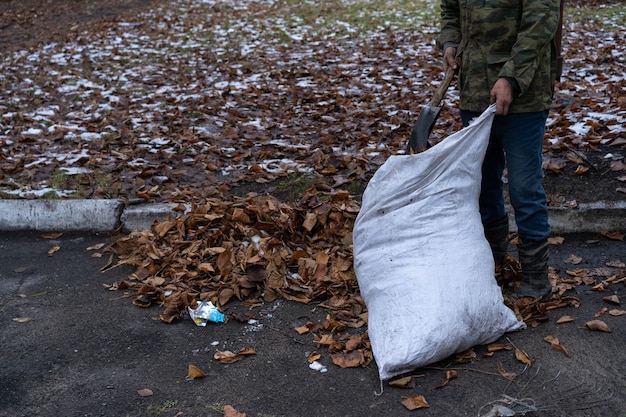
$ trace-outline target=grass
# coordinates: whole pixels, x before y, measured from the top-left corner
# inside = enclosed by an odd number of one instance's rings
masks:
[[[162,414],[169,412],[170,410],[178,405],[178,400],[166,400],[160,405],[155,406],[151,405],[147,407],[147,411],[151,413],[159,415]]]
[[[313,31],[346,33],[352,31],[361,31],[365,32],[383,27],[405,28],[410,27],[417,20],[421,21],[434,18],[436,12],[435,3],[424,0],[407,0],[393,1],[371,0],[367,1],[345,0],[333,0],[321,2],[294,0],[283,0],[276,3],[275,9],[282,14],[287,10],[294,23],[311,27]]]
[[[598,23],[605,27],[616,26],[621,26],[626,18],[626,11],[623,5],[608,5],[599,7],[594,5],[590,5],[586,7],[569,7],[566,3],[564,10],[564,20],[568,23],[582,23],[586,22],[593,23]]]
[[[66,197],[73,199],[78,199],[87,198],[90,194],[93,187],[99,187],[106,188],[107,184],[111,184],[113,174],[96,170],[89,173],[82,173],[71,175],[64,169],[56,169],[49,178],[49,185],[53,190],[46,193],[41,197],[44,199],[60,199],[59,193],[55,190],[75,190]]]
[[[307,190],[314,187],[318,184],[322,183],[323,179],[307,173],[292,173],[276,181],[275,186],[276,194],[284,196],[285,201],[295,201]]]
[[[213,411],[222,413],[224,408],[224,406],[218,403],[214,403],[212,404],[208,404],[204,406],[205,409],[209,411]]]
[[[260,9],[242,16],[234,11],[229,21],[219,22],[226,31],[231,26],[240,24],[242,18],[255,21],[254,27],[262,21],[264,37],[268,42],[279,44],[288,44],[296,41],[298,33],[310,38],[321,37],[346,38],[358,38],[362,35],[368,36],[373,32],[379,32],[386,29],[397,30],[414,29],[427,22],[431,23],[437,18],[439,11],[439,3],[426,0],[398,0],[394,1],[372,0],[332,0],[320,2],[309,0],[280,0],[270,5],[255,6]],[[231,37],[232,44],[237,44],[236,38],[241,35],[233,33]]]

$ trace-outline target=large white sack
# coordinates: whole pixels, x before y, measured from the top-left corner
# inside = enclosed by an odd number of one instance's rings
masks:
[[[375,174],[364,192],[361,209],[353,229],[354,265],[361,292],[368,309],[368,330],[374,356],[378,366],[380,378],[384,380],[440,360],[476,345],[493,342],[506,332],[526,327],[503,302],[503,298],[494,276],[494,263],[489,245],[485,238],[478,207],[482,164],[496,107],[492,106],[468,126],[425,152],[413,155],[391,156]]]

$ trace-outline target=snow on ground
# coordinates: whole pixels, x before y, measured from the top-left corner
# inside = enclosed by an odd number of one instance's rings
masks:
[[[20,196],[44,194],[52,189],[51,178],[58,170],[67,175],[87,174],[96,170],[123,175],[126,169],[143,178],[153,171],[158,184],[179,168],[191,173],[214,171],[221,177],[235,176],[255,168],[269,174],[313,171],[316,150],[334,154],[334,158],[362,160],[401,151],[407,136],[396,137],[399,128],[412,123],[438,81],[441,58],[432,46],[438,23],[432,19],[433,13],[413,17],[409,25],[395,27],[381,16],[380,30],[363,31],[353,23],[337,21],[325,28],[320,15],[313,26],[296,15],[276,10],[276,2],[244,1],[177,0],[131,21],[98,33],[87,33],[74,43],[48,45],[3,56],[0,65],[0,142],[5,174],[0,190]],[[569,24],[565,32],[566,67],[557,98],[572,105],[550,118],[550,143],[567,140],[581,147],[598,138],[606,143],[624,140],[626,115],[625,88],[625,29],[617,17],[615,22]],[[447,99],[452,104],[458,97],[452,90]]]

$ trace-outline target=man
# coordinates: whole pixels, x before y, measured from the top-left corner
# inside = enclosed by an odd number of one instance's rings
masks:
[[[451,66],[459,71],[460,105],[462,121],[464,125],[487,108],[490,103],[496,103],[496,114],[482,171],[482,182],[479,204],[486,237],[490,244],[496,264],[501,264],[508,248],[508,219],[504,204],[502,176],[506,165],[510,199],[522,244],[517,247],[522,270],[522,280],[513,297],[548,297],[552,290],[548,275],[548,238],[550,233],[545,192],[542,183],[542,147],[546,120],[552,101],[557,74],[556,53],[552,40],[559,24],[559,0],[441,0],[441,32],[436,43],[444,52],[444,70]]]

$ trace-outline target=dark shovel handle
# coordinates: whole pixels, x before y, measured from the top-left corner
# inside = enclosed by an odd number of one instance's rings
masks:
[[[407,146],[406,153],[409,154],[421,152],[428,147],[428,137],[432,130],[441,110],[440,103],[444,97],[451,82],[455,74],[455,70],[450,67],[445,71],[444,79],[441,84],[434,93],[428,105],[424,107],[420,116],[413,127]]]

